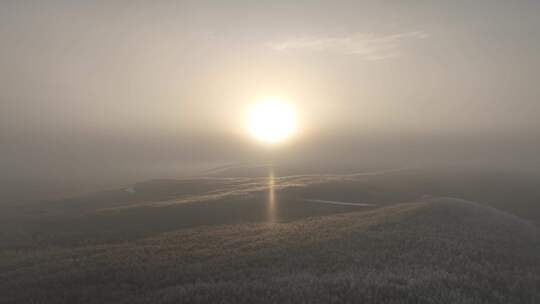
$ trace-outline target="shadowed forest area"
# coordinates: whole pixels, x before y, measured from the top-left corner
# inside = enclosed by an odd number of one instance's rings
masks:
[[[3,206],[0,268],[2,301],[6,303],[102,303],[106,302],[123,303],[299,303],[535,303],[540,301],[540,234],[537,202],[539,197],[538,178],[531,174],[424,170],[403,170],[394,172],[338,175],[302,175],[275,177],[270,187],[268,177],[236,177],[210,176],[181,180],[158,180],[136,184],[128,188],[101,192],[65,200],[19,206]],[[319,202],[347,202],[348,206]]]

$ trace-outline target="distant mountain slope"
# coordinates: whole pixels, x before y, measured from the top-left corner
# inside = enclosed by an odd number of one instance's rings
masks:
[[[422,201],[398,204],[364,212],[355,212],[303,219],[286,223],[269,223],[210,226],[180,230],[137,241],[108,245],[86,246],[70,249],[51,249],[20,251],[1,251],[0,268],[0,293],[3,302],[30,303],[37,302],[60,303],[330,303],[540,303],[540,231],[533,225],[516,217],[494,209],[459,199],[426,197]]]
[[[364,211],[400,203],[417,200],[425,195],[458,197],[478,202],[518,216],[531,222],[540,227],[540,178],[534,174],[462,171],[433,171],[416,169],[376,171],[353,174],[309,174],[286,176],[275,176],[270,184],[269,177],[195,177],[176,180],[153,180],[110,191],[105,191],[57,201],[27,203],[23,204],[6,204],[0,208],[0,247],[8,249],[37,248],[48,246],[78,246],[82,244],[105,244],[125,240],[130,241],[169,231],[207,225],[216,225],[252,222],[268,222],[270,211],[270,192],[274,198],[272,206],[273,221],[284,222],[308,217],[358,211],[359,206],[363,206]],[[323,201],[341,202],[343,204],[322,204]]]

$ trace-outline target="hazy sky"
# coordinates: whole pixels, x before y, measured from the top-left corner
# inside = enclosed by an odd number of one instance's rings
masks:
[[[411,161],[486,161],[538,168],[540,95],[540,1],[532,1],[234,1],[46,1],[2,0],[0,4],[0,167],[2,177],[91,176],[110,176],[174,168],[180,171],[200,164],[264,159],[268,152],[245,136],[242,121],[245,108],[262,97],[279,96],[290,101],[300,114],[302,132],[294,142],[271,153],[273,158],[290,160],[305,159],[321,162],[347,161],[388,163],[394,165]]]

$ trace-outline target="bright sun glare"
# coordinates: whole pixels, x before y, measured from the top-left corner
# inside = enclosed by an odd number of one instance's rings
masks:
[[[293,135],[296,130],[297,125],[296,116],[292,108],[285,101],[273,99],[269,99],[258,102],[248,113],[247,120],[247,127],[249,132],[257,139],[266,143],[276,143],[281,142]]]

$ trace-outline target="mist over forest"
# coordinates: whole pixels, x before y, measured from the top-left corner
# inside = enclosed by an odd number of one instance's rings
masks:
[[[540,2],[533,0],[419,1],[367,0],[309,1],[181,0],[131,1],[2,0],[0,8],[0,303],[380,303],[540,304],[540,85]]]

